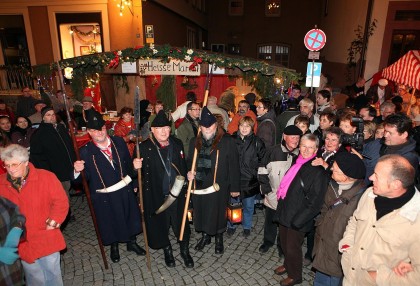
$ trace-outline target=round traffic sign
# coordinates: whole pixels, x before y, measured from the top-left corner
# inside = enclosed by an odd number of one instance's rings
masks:
[[[318,51],[324,47],[326,42],[326,36],[325,34],[322,30],[318,29],[313,29],[309,31],[308,31],[304,38],[304,43],[306,48],[311,51]]]

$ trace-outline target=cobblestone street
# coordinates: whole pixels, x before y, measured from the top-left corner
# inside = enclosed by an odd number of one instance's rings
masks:
[[[172,240],[175,258],[177,263],[175,268],[167,268],[164,262],[163,251],[150,249],[152,274],[147,268],[145,256],[138,256],[131,252],[127,252],[124,244],[120,244],[120,251],[121,259],[119,263],[112,263],[109,257],[109,247],[105,247],[106,254],[110,269],[105,269],[102,260],[86,199],[82,197],[72,197],[70,201],[76,221],[69,224],[64,231],[67,244],[67,250],[62,256],[62,272],[65,285],[217,285],[278,285],[282,277],[274,274],[273,270],[281,264],[276,247],[272,247],[267,253],[261,254],[258,249],[262,241],[264,217],[264,212],[259,209],[254,217],[254,227],[249,238],[242,237],[242,226],[238,227],[236,233],[231,237],[224,236],[225,253],[221,255],[214,254],[214,241],[201,252],[194,251],[194,246],[201,235],[192,230],[190,251],[195,263],[195,268],[189,269],[184,267],[182,259],[179,254],[179,245]],[[304,268],[304,282],[300,285],[312,285],[314,273],[308,268]],[[144,248],[143,235],[139,235],[136,240]]]

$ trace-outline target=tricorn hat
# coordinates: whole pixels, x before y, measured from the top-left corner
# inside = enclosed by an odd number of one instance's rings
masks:
[[[89,129],[99,130],[100,131],[105,124],[105,122],[102,117],[102,116],[99,112],[95,111],[89,113],[89,117],[87,119],[86,127]]]
[[[160,110],[155,118],[151,124],[151,127],[158,127],[171,126],[171,122],[168,118],[166,114],[163,110]]]
[[[199,124],[202,126],[207,128],[213,125],[217,121],[216,118],[209,110],[205,105],[202,110],[200,119]]]

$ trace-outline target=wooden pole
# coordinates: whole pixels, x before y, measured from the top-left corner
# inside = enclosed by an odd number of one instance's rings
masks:
[[[185,224],[188,211],[189,204],[192,186],[193,180],[189,180],[188,187],[186,195],[186,201],[185,203],[183,215],[181,227],[179,240],[182,241],[183,239],[184,232],[185,228]],[[207,76],[205,93],[203,103],[203,107],[207,105],[208,94],[209,94],[211,78],[214,65],[212,65],[209,73]],[[195,171],[196,162],[198,153],[197,149],[195,147],[194,151],[191,169],[191,172],[194,173]],[[196,139],[196,141],[200,132],[200,128],[199,127]]]
[[[410,97],[410,99],[409,104],[406,112],[407,116],[410,116],[410,111],[412,104],[413,97],[415,97],[416,88],[414,86]]]
[[[105,269],[109,269],[101,237],[99,231],[95,214],[92,203],[89,189],[84,171],[81,171],[83,189],[87,198],[89,208],[95,230],[102,257],[104,263]],[[63,75],[58,61],[57,63],[57,67],[60,80],[61,88],[63,93],[63,97],[68,121],[71,138],[73,143],[73,147],[76,155],[76,160],[81,160],[76,140],[74,133],[74,125],[71,118],[68,106],[67,97],[65,92],[64,81]]]
[[[151,266],[150,255],[149,251],[147,234],[145,221],[144,210],[143,192],[142,187],[142,180],[141,169],[137,170],[138,177],[139,199],[139,204],[141,215],[141,219],[145,246],[147,262],[147,266],[150,272],[151,270]],[[135,113],[136,135],[136,158],[140,159],[139,141],[140,133],[140,123],[139,90],[138,85],[136,88],[136,92],[134,105],[135,109]]]

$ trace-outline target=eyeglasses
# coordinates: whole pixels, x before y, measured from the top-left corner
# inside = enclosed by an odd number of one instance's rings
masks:
[[[313,150],[318,148],[314,146],[310,146],[300,145],[300,148],[309,149],[313,149]]]
[[[11,168],[15,169],[20,166],[23,162],[19,162],[21,163],[6,164],[3,164],[3,167],[7,169],[11,169]]]
[[[258,106],[255,108],[260,109],[264,109],[264,106]]]
[[[200,108],[193,108],[189,110],[196,111],[200,111],[202,109]]]

